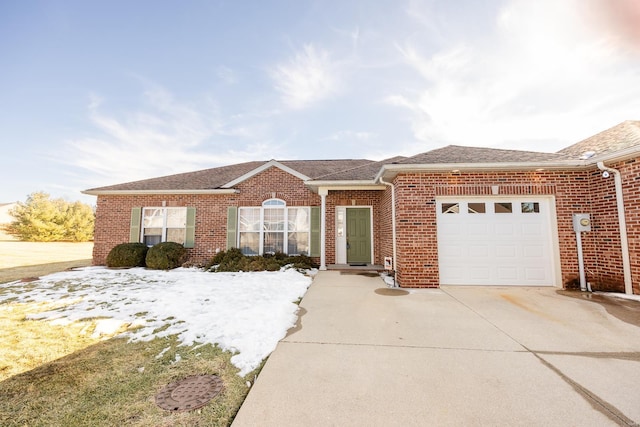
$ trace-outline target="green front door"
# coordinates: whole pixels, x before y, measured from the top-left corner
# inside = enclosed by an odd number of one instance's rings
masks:
[[[347,263],[371,263],[371,217],[369,208],[346,208],[347,232]]]

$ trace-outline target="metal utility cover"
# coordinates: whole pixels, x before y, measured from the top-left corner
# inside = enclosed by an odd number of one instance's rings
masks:
[[[214,375],[198,375],[188,377],[176,382],[171,383],[166,386],[156,395],[155,400],[156,404],[161,408],[165,410],[176,412],[193,410],[202,407],[206,404],[223,390],[223,383],[221,379]]]

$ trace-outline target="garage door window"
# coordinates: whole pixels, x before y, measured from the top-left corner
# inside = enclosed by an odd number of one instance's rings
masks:
[[[539,213],[540,211],[538,202],[524,202],[522,203],[521,204],[521,212],[524,213]]]
[[[473,214],[482,214],[486,213],[486,208],[485,203],[475,203],[469,202],[467,208],[468,206],[468,213]]]
[[[512,203],[508,202],[496,202],[498,203],[494,203],[494,212],[497,213],[511,213],[513,212],[512,207]]]
[[[447,214],[458,214],[459,212],[459,203],[442,203],[442,213]]]

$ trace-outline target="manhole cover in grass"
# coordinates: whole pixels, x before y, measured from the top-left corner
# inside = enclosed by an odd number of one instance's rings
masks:
[[[223,387],[223,383],[221,379],[214,375],[200,375],[196,376],[191,376],[169,384],[162,389],[155,397],[156,404],[162,409],[176,412],[193,410],[201,407],[205,405],[222,391]]]
[[[409,293],[408,291],[399,289],[387,288],[379,288],[375,290],[376,295],[377,294],[387,296],[397,296],[408,295]]]

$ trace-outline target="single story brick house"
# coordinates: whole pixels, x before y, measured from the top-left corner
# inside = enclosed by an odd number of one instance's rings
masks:
[[[84,194],[97,195],[94,264],[103,264],[110,249],[119,243],[177,241],[188,247],[192,264],[205,263],[218,251],[237,246],[246,254],[277,252],[311,255],[323,269],[388,263],[400,287],[437,287],[441,285],[544,285],[560,287],[574,285],[580,276],[577,239],[581,240],[584,276],[593,288],[640,294],[640,121],[627,121],[555,153],[548,153],[456,146],[448,146],[409,157],[396,157],[377,162],[364,159],[271,161],[256,161],[86,190]],[[574,232],[574,214],[589,214],[581,233]]]

